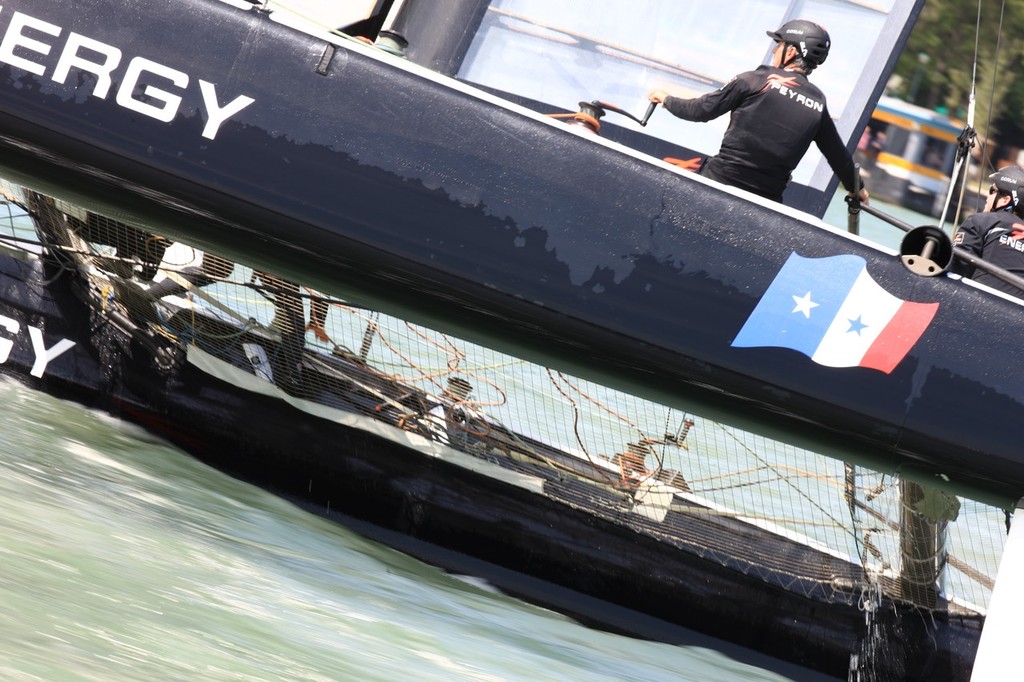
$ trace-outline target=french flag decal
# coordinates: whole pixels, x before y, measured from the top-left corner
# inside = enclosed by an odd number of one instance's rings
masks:
[[[904,301],[887,292],[869,276],[864,258],[853,255],[845,255],[823,258],[805,258],[792,253],[732,343],[732,347],[783,347],[803,353],[819,364],[831,367],[864,367],[890,373],[906,355],[928,327],[939,307],[939,303],[919,303]]]

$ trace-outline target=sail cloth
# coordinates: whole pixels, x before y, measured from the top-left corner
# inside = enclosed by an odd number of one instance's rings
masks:
[[[773,280],[731,345],[735,347],[783,347],[803,353],[819,364],[831,367],[864,367],[890,373],[906,355],[931,323],[940,304],[908,302],[892,295],[873,280],[867,270],[865,258],[854,255],[843,255],[823,258],[805,258],[793,252]]]

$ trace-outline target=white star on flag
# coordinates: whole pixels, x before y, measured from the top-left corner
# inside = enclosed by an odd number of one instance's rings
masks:
[[[804,314],[805,318],[810,319],[810,310],[819,305],[819,304],[811,300],[811,292],[808,291],[803,297],[792,296],[794,303],[796,304],[792,311],[792,313],[800,312]]]

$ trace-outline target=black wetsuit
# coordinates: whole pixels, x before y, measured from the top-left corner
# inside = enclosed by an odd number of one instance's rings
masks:
[[[780,203],[791,174],[814,141],[845,187],[852,192],[856,167],[828,112],[824,94],[801,73],[762,65],[755,70],[740,74],[720,89],[693,99],[666,97],[664,107],[679,118],[700,122],[711,120],[732,111],[730,123],[722,141],[719,153],[705,162],[700,174],[724,183],[742,188]]]
[[[1011,212],[1003,210],[975,214],[966,219],[954,236],[954,245],[958,246],[987,262],[1000,267],[1016,275],[1024,276],[1024,219],[1019,218]],[[993,288],[1024,299],[1024,291],[986,272],[957,259],[952,269],[957,273]]]

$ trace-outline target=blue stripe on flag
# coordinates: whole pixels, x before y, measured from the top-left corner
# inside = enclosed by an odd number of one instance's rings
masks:
[[[781,269],[732,343],[733,347],[774,346],[793,349],[809,356],[813,355],[858,277],[867,266],[864,258],[850,254],[824,258],[805,258],[793,252]]]

